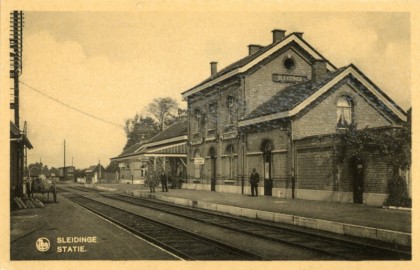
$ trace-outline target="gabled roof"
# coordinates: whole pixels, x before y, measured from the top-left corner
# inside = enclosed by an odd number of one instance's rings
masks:
[[[290,86],[280,91],[267,101],[258,107],[239,122],[239,126],[246,126],[252,124],[289,117],[296,115],[319,98],[334,86],[349,76],[357,82],[357,88],[360,88],[368,94],[369,98],[373,100],[377,106],[395,118],[405,121],[407,117],[405,112],[381,90],[374,84],[356,67],[351,64],[326,75],[317,82],[312,81],[308,81]]]
[[[86,173],[90,173],[94,171],[94,170],[100,166],[103,171],[105,171],[105,169],[102,165],[98,164],[97,165],[93,165],[89,167],[89,168],[85,170]]]
[[[111,161],[133,156],[139,154],[140,154],[146,151],[146,144],[144,143],[137,143],[123,151],[121,154],[116,157],[111,158]]]
[[[136,151],[142,147],[144,143],[135,143],[135,144],[124,150],[120,155],[121,156],[123,156],[134,153]]]
[[[187,141],[187,118],[185,117],[163,130],[147,141],[147,143],[137,143],[124,151],[120,155],[116,157],[111,158],[111,160],[122,160],[125,158],[131,157],[147,153],[150,149],[163,146],[167,146],[169,144],[177,144],[183,141]]]
[[[187,118],[184,118],[179,121],[173,124],[157,134],[153,137],[149,139],[146,145],[148,147],[157,143],[160,142],[170,139],[177,138],[181,136],[187,136]]]
[[[85,172],[93,172],[97,166],[98,165],[95,165],[91,166],[87,169],[86,168]]]
[[[331,80],[338,74],[343,71],[346,67],[342,67],[334,72],[326,74],[326,75],[316,82],[310,80],[300,83],[292,85],[276,93],[275,95],[255,109],[250,113],[241,120],[253,118],[270,114],[278,112],[284,112],[290,110],[303,101]]]
[[[182,93],[183,98],[185,98],[192,94],[196,93],[221,81],[248,70],[265,59],[270,56],[275,52],[293,42],[297,44],[309,54],[316,59],[321,59],[327,61],[327,66],[330,71],[336,70],[336,67],[331,63],[303,39],[299,34],[295,33],[291,33],[282,39],[263,48],[258,51],[239,60],[229,65],[220,71],[215,75],[207,79],[190,89]]]

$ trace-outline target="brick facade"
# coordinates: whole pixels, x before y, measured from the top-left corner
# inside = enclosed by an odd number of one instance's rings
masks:
[[[368,126],[372,128],[389,126],[401,123],[405,114],[401,109],[373,85],[363,86],[371,83],[352,65],[337,69],[319,54],[299,45],[302,37],[293,33],[289,37],[295,36],[294,41],[270,53],[270,48],[276,48],[277,42],[252,52],[256,55],[251,55],[235,63],[218,73],[214,73],[214,64],[212,76],[201,84],[183,93],[188,103],[189,130],[188,173],[187,188],[210,190],[213,174],[216,181],[215,191],[220,191],[250,194],[248,178],[254,167],[260,175],[260,194],[282,197],[349,202],[353,202],[354,182],[354,167],[349,161],[354,157],[348,156],[342,164],[337,160],[336,153],[337,131],[341,128],[340,123],[355,124],[360,128]],[[381,157],[370,152],[359,157],[363,162],[363,196],[368,204],[379,204],[386,198],[387,166]],[[195,164],[195,158],[204,158],[204,165]],[[266,57],[253,64],[253,60],[261,56],[266,52]],[[235,68],[242,72],[234,74]],[[232,77],[227,75],[232,71]]]
[[[246,98],[247,105],[246,109],[246,113],[249,113],[271,97],[280,90],[282,90],[293,83],[281,83],[273,81],[273,74],[279,74],[299,76],[304,76],[309,80],[311,77],[311,66],[308,62],[308,60],[304,58],[294,50],[289,49],[284,52],[268,63],[262,68],[249,75],[245,80]],[[295,68],[291,69],[286,68],[283,63],[286,58],[292,58],[295,62]]]
[[[390,121],[385,118],[369,103],[363,95],[357,92],[347,83],[341,85],[323,100],[299,118],[294,121],[293,130],[295,139],[305,138],[305,137],[322,135],[335,133],[337,126],[337,109],[336,102],[339,97],[344,96],[349,96],[354,103],[353,120],[361,128],[368,126],[371,128],[386,126],[391,124]]]

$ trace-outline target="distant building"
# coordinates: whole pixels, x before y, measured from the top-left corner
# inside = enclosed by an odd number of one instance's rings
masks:
[[[98,164],[96,165],[90,166],[89,168],[84,171],[85,172],[86,182],[87,183],[95,184],[96,183],[101,183],[103,178],[104,178],[106,171],[104,167],[100,164]]]
[[[61,180],[74,180],[75,178],[75,167],[73,166],[66,166],[64,171],[64,167],[59,167],[58,170],[58,176],[60,179]]]
[[[24,166],[25,152],[25,148],[32,149],[33,147],[29,140],[24,132],[20,131],[18,127],[14,123],[10,122],[10,180],[11,198],[18,196],[22,196],[25,190],[24,185]]]
[[[186,177],[187,135],[187,119],[184,118],[173,124],[150,139],[145,143],[138,143],[127,149],[117,157],[111,158],[111,162],[117,162],[120,170],[119,181],[123,183],[143,184],[147,174],[151,172],[158,173],[164,170],[171,179],[183,179]]]

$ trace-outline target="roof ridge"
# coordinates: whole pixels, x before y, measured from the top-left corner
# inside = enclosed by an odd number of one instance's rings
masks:
[[[294,92],[300,89],[298,87],[304,88],[308,88],[310,93],[315,92],[330,81],[336,77],[342,72],[348,68],[348,66],[344,66],[339,68],[332,72],[326,74],[316,81],[309,79],[309,80],[293,84],[283,89],[277,90],[277,92],[259,106],[257,107],[243,118],[240,120],[250,119],[256,117],[289,110],[295,107],[300,104],[303,100],[308,97],[304,97],[300,100],[296,100],[294,104],[286,104],[292,106],[290,107],[285,105],[283,111],[282,109],[274,111],[267,111],[267,108],[274,107],[269,104],[281,98],[281,95],[289,94],[290,91]],[[260,111],[266,111],[261,114],[257,116],[252,116]],[[293,98],[298,98],[298,96],[293,96]],[[288,96],[287,99],[291,99]],[[274,106],[277,108],[279,106]]]

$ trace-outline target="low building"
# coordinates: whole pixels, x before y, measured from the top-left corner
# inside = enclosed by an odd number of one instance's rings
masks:
[[[32,149],[33,147],[26,135],[24,131],[23,133],[14,123],[10,122],[10,190],[10,194],[11,198],[17,197],[21,197],[25,193],[24,170],[24,163],[25,159],[26,149]]]
[[[86,183],[93,184],[100,183],[102,182],[103,174],[107,173],[106,172],[105,168],[99,163],[99,164],[91,166],[87,169],[84,171],[86,179]]]
[[[111,158],[111,162],[117,162],[120,170],[120,177],[119,182],[124,183],[143,184],[148,173],[153,172],[157,173],[164,170],[171,179],[183,180],[186,176],[187,121],[186,117],[170,126],[153,137],[149,139],[146,143],[138,143],[127,149],[117,157]]]
[[[64,167],[59,167],[58,170],[58,175],[59,179],[64,181],[69,180],[75,180],[75,167],[73,166],[68,166]]]
[[[249,45],[249,55],[217,72],[217,62],[211,62],[210,77],[182,94],[184,100],[188,101],[188,117],[189,121],[188,182],[185,188],[250,194],[248,179],[254,167],[260,175],[260,194],[276,197],[362,203],[381,206],[387,195],[386,162],[374,153],[348,157],[346,164],[338,164],[335,159],[336,143],[340,133],[352,125],[361,128],[368,126],[373,129],[381,130],[398,129],[407,119],[406,113],[353,64],[339,68],[335,66],[303,39],[303,33],[295,32],[287,35],[285,30],[273,30],[273,42],[267,46]]]

